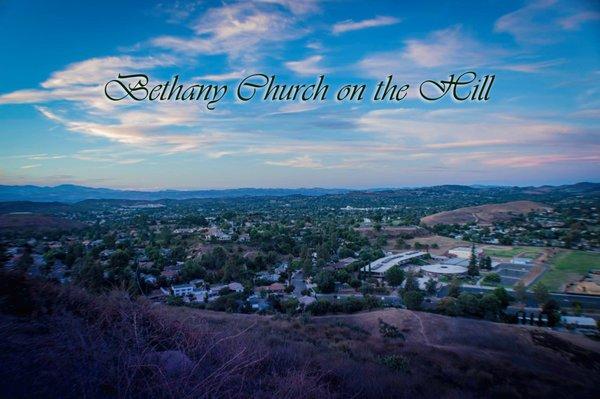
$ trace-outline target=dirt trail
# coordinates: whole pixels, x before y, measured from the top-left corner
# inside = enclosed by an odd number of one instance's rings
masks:
[[[419,331],[421,335],[423,338],[423,342],[428,345],[431,346],[438,346],[436,345],[432,345],[432,344],[429,339],[429,338],[425,332],[425,329],[422,321],[420,316],[416,313],[411,311],[411,315],[416,318],[419,326]]]

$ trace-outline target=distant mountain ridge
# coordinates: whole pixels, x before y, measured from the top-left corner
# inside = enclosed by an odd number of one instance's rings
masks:
[[[22,185],[0,185],[0,202],[13,201],[58,202],[69,203],[95,199],[142,200],[153,201],[167,199],[179,200],[201,198],[224,198],[270,196],[284,196],[295,195],[318,196],[332,194],[343,194],[352,190],[346,189],[304,188],[290,189],[268,188],[246,188],[211,190],[163,190],[155,191],[121,190],[105,188],[96,188],[67,184],[52,187],[48,186]]]
[[[464,192],[508,188],[510,186],[446,185],[418,188],[377,188],[362,190],[335,188],[250,188],[197,190],[163,190],[153,191],[123,190],[104,188],[97,188],[67,184],[55,186],[16,185],[0,185],[0,202],[19,201],[72,203],[88,200],[138,200],[145,201],[223,198],[260,197],[278,197],[298,195],[310,196],[341,195],[349,193],[390,192],[401,190],[432,190],[459,191]],[[562,190],[573,192],[595,191],[600,190],[600,183],[581,182],[572,185],[527,187],[512,187],[533,194],[540,194],[555,190]]]

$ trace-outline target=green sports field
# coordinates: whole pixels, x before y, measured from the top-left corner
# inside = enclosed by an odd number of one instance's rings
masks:
[[[540,281],[547,285],[553,291],[559,290],[562,286],[569,282],[578,280],[582,276],[586,274],[591,269],[600,269],[600,254],[581,251],[564,251],[552,258],[549,263],[550,268],[542,277]]]

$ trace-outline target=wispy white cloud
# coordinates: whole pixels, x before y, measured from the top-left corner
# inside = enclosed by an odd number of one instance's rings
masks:
[[[376,27],[393,25],[398,23],[401,21],[399,18],[388,16],[378,16],[371,19],[367,19],[359,21],[348,20],[334,24],[332,28],[332,33],[337,34],[346,32],[359,30]]]
[[[319,11],[318,0],[256,0],[257,2],[262,3],[277,4],[284,7],[289,9],[292,13],[300,15],[305,14],[316,12]]]
[[[302,60],[285,62],[285,65],[287,68],[299,75],[306,76],[315,75],[319,75],[327,72],[329,70],[321,65],[323,58],[321,55],[315,55]]]
[[[74,102],[87,109],[94,109],[100,111],[107,111],[115,107],[116,103],[106,98],[104,94],[104,86],[109,80],[117,78],[119,73],[123,74],[150,70],[160,67],[165,67],[175,65],[177,59],[169,55],[137,57],[127,55],[125,56],[117,56],[94,58],[70,64],[63,69],[53,72],[48,79],[41,83],[40,88],[19,90],[0,95],[0,104],[17,104],[30,103],[40,104],[55,101],[69,101]]]
[[[581,9],[581,4],[577,2],[550,0],[538,0],[530,2],[521,8],[500,17],[495,23],[494,30],[499,33],[506,33],[512,35],[515,40],[523,44],[532,44],[541,45],[556,42],[562,39],[561,31],[578,29],[586,22],[600,19],[600,13],[593,9]]]
[[[580,28],[584,23],[592,21],[596,21],[600,20],[600,12],[588,10],[589,11],[582,11],[572,15],[562,18],[558,20],[559,25],[564,29],[569,30],[575,30]]]
[[[505,51],[481,43],[464,32],[462,26],[456,26],[432,32],[427,37],[420,39],[409,39],[405,41],[402,49],[368,55],[358,62],[357,68],[372,77],[382,78],[390,74],[396,74],[405,78],[413,78],[431,70],[444,68],[446,73],[452,68],[460,67],[465,68],[480,66],[497,60]]]
[[[186,134],[168,133],[161,128],[175,125],[198,124],[198,119],[186,114],[172,114],[165,111],[152,110],[124,112],[116,114],[116,120],[99,122],[66,118],[44,107],[36,107],[46,118],[62,125],[69,131],[107,140],[162,154],[169,154],[192,151],[227,140],[227,136],[222,133],[190,133]]]
[[[555,154],[531,154],[506,156],[499,158],[495,158],[491,157],[482,159],[482,163],[489,166],[499,167],[520,168],[527,168],[538,167],[551,164],[577,162],[578,163],[586,163],[600,164],[600,155],[596,154],[571,154],[557,153]]]
[[[161,36],[151,39],[150,43],[155,46],[161,48],[189,54],[226,54],[238,63],[245,61],[248,64],[257,60],[265,43],[283,42],[303,35],[306,31],[296,27],[297,14],[304,14],[312,11],[313,7],[308,3],[295,2],[280,0],[267,0],[256,2],[240,2],[211,8],[189,25],[194,34],[188,37],[172,36]],[[282,9],[274,9],[272,5],[282,5],[286,9],[291,10],[293,14],[287,13]]]
[[[296,113],[305,112],[317,109],[319,106],[313,103],[292,103],[279,107],[278,111],[273,114],[292,114]]]
[[[549,60],[527,63],[518,63],[510,64],[498,65],[499,70],[500,69],[518,72],[531,73],[535,73],[543,71],[554,66],[557,66],[565,63],[567,61],[564,59],[555,59],[553,60]]]
[[[484,147],[490,147],[528,145],[535,143],[539,145],[563,145],[565,138],[573,140],[582,133],[579,127],[561,122],[553,122],[532,118],[520,117],[509,114],[487,114],[484,123],[477,115],[453,109],[428,111],[411,108],[407,109],[378,110],[369,112],[357,119],[356,123],[359,129],[376,135],[386,142],[391,143],[395,142],[409,147],[425,149],[452,149]]]
[[[284,166],[298,168],[303,168],[318,169],[323,167],[322,163],[313,159],[313,158],[307,155],[296,157],[290,159],[279,161],[266,161],[265,163],[269,165],[280,166]]]

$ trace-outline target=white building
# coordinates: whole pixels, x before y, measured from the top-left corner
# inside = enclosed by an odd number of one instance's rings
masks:
[[[388,270],[394,266],[406,264],[416,260],[422,258],[428,254],[426,252],[414,251],[410,251],[397,254],[393,254],[376,260],[372,262],[368,265],[362,268],[362,271],[369,272],[376,277],[383,277]]]
[[[511,263],[519,265],[529,265],[533,263],[532,260],[532,259],[520,257],[515,257],[513,258]]]
[[[195,288],[195,286],[191,284],[182,284],[180,285],[172,285],[171,288],[173,295],[178,296],[185,296],[189,294],[192,294]]]
[[[242,284],[238,282],[233,282],[227,285],[227,287],[232,291],[239,293],[244,291],[244,288]]]
[[[580,329],[591,330],[597,330],[597,325],[596,320],[590,317],[576,316],[562,316],[561,321],[563,325],[569,325]]]
[[[427,265],[420,268],[424,273],[426,275],[430,277],[445,276],[461,276],[466,274],[468,270],[466,267],[461,266],[457,265],[439,264],[432,265]]]

